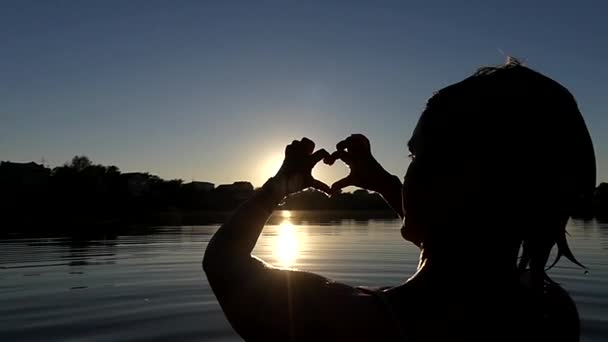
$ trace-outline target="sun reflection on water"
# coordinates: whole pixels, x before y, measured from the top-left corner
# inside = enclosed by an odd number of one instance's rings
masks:
[[[277,228],[277,234],[275,238],[273,249],[273,254],[277,264],[277,266],[284,267],[290,267],[294,266],[300,252],[301,246],[301,241],[297,233],[293,224],[286,218]]]

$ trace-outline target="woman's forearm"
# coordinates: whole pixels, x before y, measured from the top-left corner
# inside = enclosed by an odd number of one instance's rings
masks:
[[[213,266],[218,262],[237,261],[241,258],[249,258],[252,251],[267,220],[275,208],[285,196],[269,181],[261,188],[255,191],[254,195],[239,207],[225,223],[219,228],[210,241],[206,249],[203,264],[205,268]]]
[[[216,271],[226,266],[237,266],[233,269],[243,269],[243,265],[252,260],[251,253],[267,220],[277,205],[289,194],[297,192],[309,187],[313,187],[329,194],[330,190],[327,185],[313,178],[311,174],[312,168],[321,160],[329,156],[328,152],[322,149],[313,153],[315,145],[309,138],[303,138],[299,141],[295,140],[285,148],[285,158],[281,167],[275,176],[269,179],[261,189],[257,190],[251,198],[238,208],[234,214],[217,231],[208,244],[203,261],[203,268],[207,271]]]
[[[392,209],[398,214],[400,218],[404,218],[404,213],[402,201],[402,184],[399,177],[392,175],[387,172],[381,183],[379,187],[376,191],[382,195],[382,196]]]

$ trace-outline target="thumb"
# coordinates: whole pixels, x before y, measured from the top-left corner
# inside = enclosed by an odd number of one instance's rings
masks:
[[[345,187],[354,185],[354,178],[349,174],[348,176],[333,183],[331,187],[331,194],[333,195],[338,193]]]
[[[313,166],[317,164],[320,161],[329,157],[330,157],[330,154],[324,149],[320,149],[311,155],[311,161],[313,165]]]
[[[331,190],[329,186],[325,184],[325,183],[313,178],[311,186],[316,189],[321,191],[327,194],[331,194]]]

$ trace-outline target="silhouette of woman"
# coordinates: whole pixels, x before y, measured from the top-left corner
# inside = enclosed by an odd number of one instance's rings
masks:
[[[574,98],[563,86],[511,59],[506,65],[481,69],[473,75],[434,94],[427,104],[408,144],[412,159],[403,183],[385,170],[373,157],[368,139],[361,134],[354,134],[337,144],[337,151],[331,154],[322,149],[314,152],[315,144],[307,138],[293,142],[285,149],[285,160],[280,170],[218,230],[208,245],[203,262],[209,283],[233,328],[247,341],[575,341],[579,339],[579,319],[575,305],[567,293],[545,274],[550,252],[556,244],[559,257],[564,256],[579,265],[566,244],[565,227],[570,216],[581,209],[595,186],[595,160],[591,140]],[[352,185],[379,192],[403,220],[401,235],[422,249],[417,273],[399,286],[371,290],[338,283],[316,274],[294,270],[274,268],[250,254],[269,215],[285,196],[311,186],[329,194]],[[352,170],[348,176],[329,187],[311,176],[312,167],[321,160],[331,165],[338,158]]]

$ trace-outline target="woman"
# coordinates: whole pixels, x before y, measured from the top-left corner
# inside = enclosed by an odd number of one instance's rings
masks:
[[[398,177],[389,174],[373,157],[368,138],[355,134],[337,144],[337,151],[331,154],[323,150],[314,151],[315,144],[306,137],[287,146],[283,165],[277,175],[266,182],[215,234],[206,250],[203,266],[211,286],[232,326],[246,341],[497,341],[578,341],[579,319],[575,305],[567,293],[545,274],[550,250],[557,244],[558,257],[563,255],[577,264],[566,243],[565,228],[568,218],[588,197],[595,187],[595,160],[591,140],[574,98],[567,90],[556,82],[511,60],[505,66],[479,69],[473,76],[439,91],[429,101],[408,144],[412,160],[402,185]],[[285,196],[309,187],[332,194],[352,185],[379,192],[403,220],[401,236],[421,248],[418,271],[403,284],[380,290],[369,290],[338,283],[316,274],[273,267],[250,255],[268,217]],[[331,165],[338,158],[350,166],[350,175],[329,187],[311,176],[311,170],[321,159]]]

